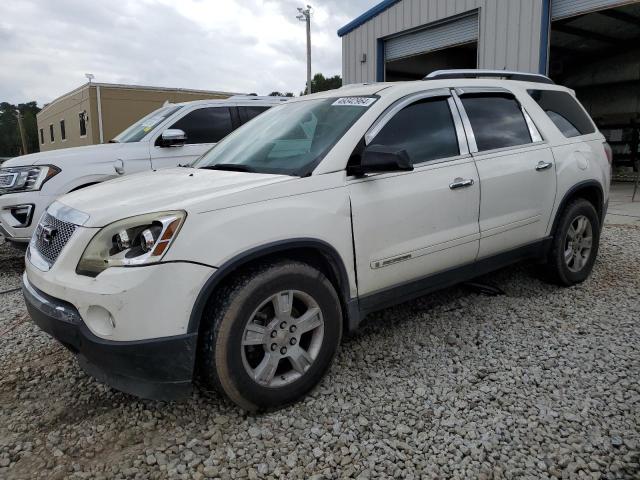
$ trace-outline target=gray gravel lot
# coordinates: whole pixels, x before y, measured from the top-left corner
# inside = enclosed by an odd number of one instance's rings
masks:
[[[592,277],[580,287],[561,289],[541,283],[527,266],[512,267],[485,278],[506,291],[504,296],[488,297],[457,287],[372,315],[357,335],[346,338],[334,365],[322,384],[304,401],[275,412],[256,416],[246,414],[212,393],[201,392],[180,403],[145,402],[104,387],[83,373],[72,355],[30,323],[19,292],[0,294],[0,478],[388,478],[640,478],[640,297],[640,228],[608,225],[604,233],[599,260]],[[19,285],[22,263],[18,253],[0,245],[0,292]]]

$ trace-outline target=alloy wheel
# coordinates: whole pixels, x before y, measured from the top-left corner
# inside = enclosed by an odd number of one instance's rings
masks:
[[[585,215],[579,215],[571,223],[567,232],[565,241],[564,258],[568,269],[573,272],[578,272],[582,270],[589,260],[591,253],[593,241],[593,229],[590,221]]]
[[[324,336],[324,322],[322,312],[317,303],[309,294],[296,290],[285,290],[269,297],[255,310],[245,327],[242,337],[242,358],[245,369],[252,379],[262,386],[275,388],[284,386],[297,380],[307,372],[318,356]]]

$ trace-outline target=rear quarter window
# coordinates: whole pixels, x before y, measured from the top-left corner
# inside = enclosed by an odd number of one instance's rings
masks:
[[[565,137],[569,138],[594,133],[595,129],[593,123],[574,97],[568,93],[563,91],[543,90],[528,90],[529,95],[535,100]]]

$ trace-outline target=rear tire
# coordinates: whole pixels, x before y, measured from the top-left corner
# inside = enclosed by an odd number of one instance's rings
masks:
[[[251,411],[278,407],[294,402],[311,390],[322,378],[329,367],[340,342],[342,330],[342,315],[339,298],[330,282],[322,273],[308,265],[294,261],[284,261],[250,268],[235,277],[219,290],[204,314],[205,327],[201,334],[198,358],[198,370],[201,381],[207,386],[217,389],[242,408]]]
[[[599,246],[600,232],[600,221],[595,208],[590,202],[582,198],[578,198],[570,203],[561,214],[553,239],[548,261],[544,267],[547,279],[554,283],[565,286],[571,286],[583,282],[590,274],[596,259]]]

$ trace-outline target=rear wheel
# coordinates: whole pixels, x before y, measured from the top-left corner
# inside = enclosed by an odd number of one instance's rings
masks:
[[[305,394],[318,383],[331,363],[341,338],[342,317],[339,299],[329,280],[320,272],[303,263],[289,261],[263,266],[249,270],[237,277],[219,291],[204,320],[208,323],[202,335],[199,356],[200,375],[205,384],[215,387],[241,407],[250,410],[278,407],[296,400]]]
[[[570,286],[584,281],[591,272],[598,252],[600,233],[600,222],[596,211],[593,205],[585,199],[576,199],[567,206],[562,214],[552,241],[551,251],[545,268],[550,280],[561,285]]]

